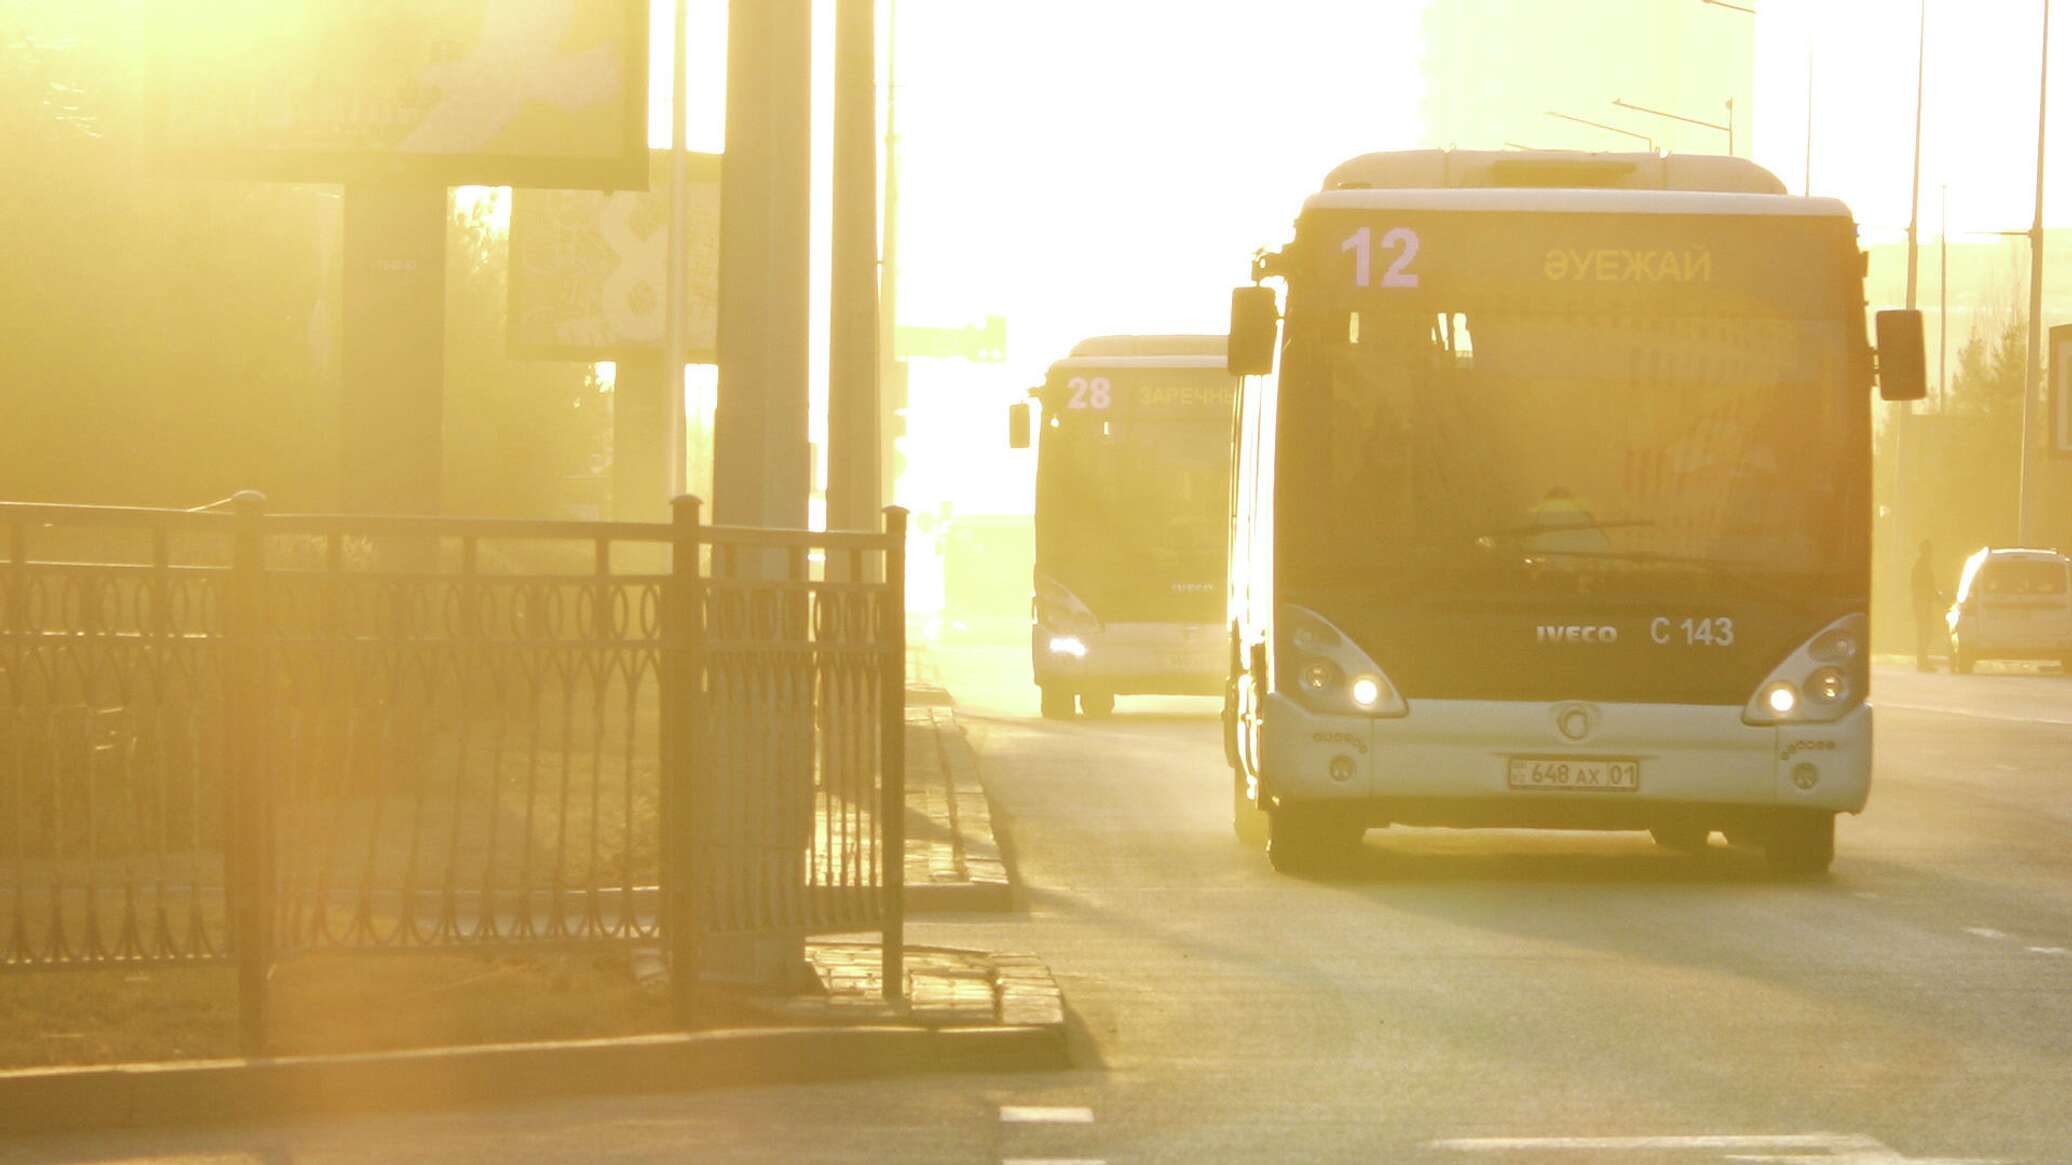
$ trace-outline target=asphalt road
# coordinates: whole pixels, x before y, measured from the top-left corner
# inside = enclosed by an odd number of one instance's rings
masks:
[[[1771,881],[1756,858],[1720,847],[1693,859],[1656,850],[1644,836],[1394,830],[1369,834],[1358,863],[1329,881],[1281,877],[1232,837],[1212,703],[1128,699],[1107,723],[1043,723],[1010,653],[948,653],[944,671],[976,736],[1027,909],[1010,916],[953,918],[915,928],[914,939],[1036,951],[1052,964],[1081,1023],[1082,1070],[1016,1077],[930,1077],[849,1085],[756,1089],[241,1130],[0,1143],[0,1162],[177,1161],[1336,1161],[1525,1165],[1951,1161],[2072,1162],[2072,679],[2051,675],[1957,677],[1880,671],[1877,778],[1867,814],[1842,821],[1834,875],[1815,884]]]

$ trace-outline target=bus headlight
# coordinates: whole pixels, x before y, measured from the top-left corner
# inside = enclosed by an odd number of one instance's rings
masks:
[[[1363,676],[1353,680],[1350,693],[1354,702],[1362,708],[1371,710],[1379,702],[1382,692],[1381,684],[1375,677]]]
[[[1327,714],[1390,717],[1406,716],[1409,707],[1382,671],[1356,644],[1316,613],[1292,604],[1279,607],[1277,675],[1290,677],[1276,683],[1310,710]]]
[[[1764,705],[1773,713],[1779,716],[1789,716],[1798,705],[1798,696],[1794,686],[1787,682],[1777,682],[1769,686],[1763,699]]]
[[[1807,682],[1807,696],[1818,704],[1833,705],[1844,701],[1850,693],[1852,686],[1843,670],[1834,666],[1825,666],[1812,673]]]
[[[1053,654],[1067,656],[1077,659],[1084,659],[1089,652],[1083,640],[1075,636],[1053,636],[1049,642],[1049,649]]]
[[[1864,615],[1852,614],[1835,621],[1801,646],[1767,675],[1744,708],[1743,721],[1754,726],[1834,722],[1863,702],[1868,686],[1867,626]]]

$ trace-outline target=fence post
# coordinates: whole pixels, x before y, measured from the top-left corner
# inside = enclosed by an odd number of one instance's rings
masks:
[[[880,783],[880,850],[884,904],[881,974],[883,995],[890,1001],[905,998],[903,961],[906,781],[904,721],[906,681],[905,563],[908,511],[895,505],[883,510],[886,541],[883,612],[885,616],[881,682]]]
[[[662,762],[659,855],[663,888],[663,936],[667,946],[673,1019],[679,1027],[692,1027],[696,1021],[697,947],[695,804],[698,717],[701,713],[703,600],[700,558],[702,501],[693,495],[681,495],[672,500],[671,566],[663,603],[661,689],[659,705]]]
[[[268,1046],[269,980],[272,962],[274,913],[272,803],[265,761],[269,731],[263,536],[264,494],[243,490],[234,497],[233,555],[224,620],[226,799],[228,823],[225,852],[233,947],[238,971],[238,1031],[240,1051],[247,1056],[264,1055]]]

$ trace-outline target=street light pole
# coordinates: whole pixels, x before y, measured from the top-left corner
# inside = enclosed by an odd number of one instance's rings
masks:
[[[1923,99],[1925,80],[1925,17],[1927,0],[1919,0],[1919,26],[1917,50],[1917,78],[1916,109],[1909,226],[1908,224],[1906,308],[1913,311],[1917,304],[1918,233],[1921,157],[1922,151]]]
[[[677,0],[673,16],[672,63],[670,200],[665,273],[665,322],[661,365],[664,394],[663,422],[666,426],[664,468],[667,477],[659,501],[665,505],[688,487],[688,460],[684,373],[687,343],[685,319],[688,273],[687,79],[688,75],[688,1]],[[656,509],[643,503],[642,513]],[[644,483],[643,493],[654,484]]]
[[[1807,33],[1807,69],[1806,120],[1802,195],[1810,198],[1810,184],[1812,169],[1814,118],[1815,40],[1813,28],[1809,22]]]
[[[837,0],[833,162],[834,218],[830,248],[831,296],[829,351],[827,525],[830,530],[870,530],[876,527],[881,506],[878,282],[875,0]],[[848,564],[830,561],[830,577]]]
[[[1948,339],[1947,301],[1948,227],[1947,202],[1948,186],[1945,182],[1940,190],[1939,269],[1939,299],[1938,322],[1939,353],[1935,411],[1939,416],[1946,406],[1946,375]]]
[[[1910,192],[1910,213],[1907,231],[1907,272],[1905,306],[1910,311],[1917,307],[1919,199],[1925,69],[1925,22],[1926,0],[1919,0],[1916,111],[1912,176]],[[1910,541],[1909,534],[1913,516],[1907,503],[1909,482],[1907,452],[1914,442],[1909,439],[1915,413],[1913,401],[1899,403],[1899,412],[1894,418],[1893,448],[1894,472],[1893,506],[1897,536],[1894,541],[1902,554]]]
[[[2021,417],[2021,448],[2018,508],[2018,535],[2024,546],[2032,543],[2031,501],[2032,435],[2032,417],[2041,386],[2042,302],[2042,283],[2044,271],[2043,230],[2046,126],[2050,0],[2043,0],[2040,58],[2035,210],[2029,235],[2031,248],[2030,296],[2028,323],[2028,344]]]

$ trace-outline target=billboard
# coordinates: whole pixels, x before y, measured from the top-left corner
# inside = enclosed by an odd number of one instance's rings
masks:
[[[671,165],[667,151],[656,151],[652,159],[653,189],[645,193],[521,189],[513,192],[509,242],[509,343],[513,356],[538,359],[611,360],[631,350],[659,349],[664,337]],[[695,153],[688,156],[688,226],[685,337],[690,363],[715,363],[719,260],[720,155]]]
[[[2058,325],[2048,330],[2047,372],[2049,391],[2049,452],[2053,457],[2072,458],[2072,325]]]
[[[158,143],[175,170],[209,177],[316,182],[413,181],[428,183],[643,190],[646,184],[648,0],[212,0],[208,4],[149,6]]]

